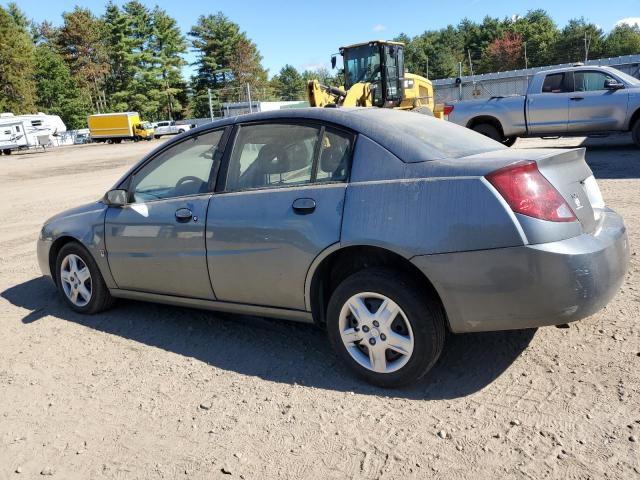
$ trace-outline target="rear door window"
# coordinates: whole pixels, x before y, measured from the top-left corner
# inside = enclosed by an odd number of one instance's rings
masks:
[[[572,91],[569,84],[568,80],[568,76],[564,73],[556,73],[554,74],[550,74],[546,76],[542,88],[542,93],[564,93]]]

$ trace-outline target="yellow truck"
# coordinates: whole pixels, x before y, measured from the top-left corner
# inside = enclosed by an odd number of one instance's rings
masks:
[[[154,130],[152,126],[149,122],[141,122],[138,112],[120,112],[116,113],[96,114],[88,116],[88,124],[92,141],[99,142],[120,143],[123,139],[127,139],[136,141],[143,140],[151,140],[154,135]]]

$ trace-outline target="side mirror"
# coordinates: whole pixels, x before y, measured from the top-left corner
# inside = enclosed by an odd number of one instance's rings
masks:
[[[625,85],[621,83],[616,80],[607,78],[609,79],[605,79],[604,86],[605,89],[610,90],[614,90],[623,89]]]
[[[332,69],[335,69],[336,67],[337,59],[335,55],[332,55],[331,58],[331,63]]]
[[[109,206],[117,207],[124,206],[127,200],[127,191],[122,189],[115,189],[107,192],[104,197],[104,202]]]

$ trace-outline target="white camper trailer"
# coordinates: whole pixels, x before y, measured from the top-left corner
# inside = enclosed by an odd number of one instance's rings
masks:
[[[43,148],[52,144],[55,137],[61,133],[66,132],[66,127],[58,115],[46,115],[42,112],[35,115],[14,115],[11,113],[2,113],[0,116],[0,153],[7,155],[16,150],[42,146]]]

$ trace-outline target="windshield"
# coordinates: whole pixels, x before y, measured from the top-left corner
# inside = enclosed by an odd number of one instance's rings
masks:
[[[145,129],[151,129],[154,127],[148,122],[143,122],[142,124],[142,128]]]
[[[615,74],[619,77],[625,82],[633,86],[640,86],[640,80],[639,80],[634,77],[614,68],[611,68],[613,69]]]
[[[372,82],[380,77],[380,59],[379,48],[376,44],[375,46],[364,45],[357,47],[351,48],[344,50],[345,86],[347,89],[356,83],[361,82]]]

